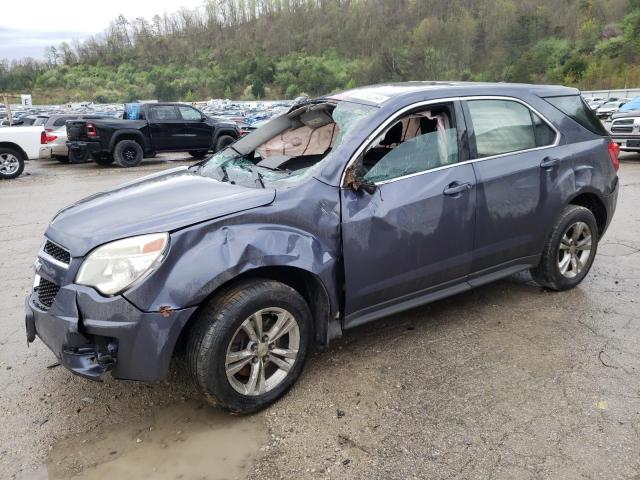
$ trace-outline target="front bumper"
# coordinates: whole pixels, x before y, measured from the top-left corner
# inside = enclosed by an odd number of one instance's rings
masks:
[[[631,136],[633,135],[618,135],[616,136],[612,136],[612,141],[620,146],[621,151],[626,151],[635,152],[640,151],[640,135]]]
[[[91,288],[71,284],[59,289],[50,308],[42,307],[35,292],[28,296],[25,303],[27,339],[33,341],[36,335],[51,349],[62,365],[76,374],[98,382],[102,374],[109,371],[114,378],[131,380],[154,381],[166,377],[176,342],[182,329],[197,307],[163,313],[140,311],[122,296],[103,297]]]

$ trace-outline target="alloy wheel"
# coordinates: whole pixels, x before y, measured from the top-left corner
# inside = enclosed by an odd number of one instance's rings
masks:
[[[15,174],[20,167],[20,162],[18,158],[14,155],[9,153],[0,154],[0,173],[7,176]]]
[[[592,235],[590,227],[584,222],[580,221],[568,226],[563,235],[559,246],[557,262],[560,273],[567,278],[574,278],[580,274],[588,263],[589,258],[591,254],[592,240]]]
[[[296,362],[300,345],[300,328],[294,316],[284,308],[270,307],[258,311],[244,320],[233,336],[227,350],[225,365],[226,374],[231,386],[239,393],[249,396],[258,396],[270,391],[282,383]]]

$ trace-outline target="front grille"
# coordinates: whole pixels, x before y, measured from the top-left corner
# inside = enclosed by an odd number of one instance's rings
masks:
[[[43,307],[48,310],[52,305],[55,298],[60,288],[58,285],[45,279],[41,278],[38,286],[36,286],[34,290],[37,296],[37,300],[39,304]]]
[[[52,242],[47,240],[43,248],[43,251],[50,256],[58,261],[69,266],[71,259],[70,253],[66,250]]]

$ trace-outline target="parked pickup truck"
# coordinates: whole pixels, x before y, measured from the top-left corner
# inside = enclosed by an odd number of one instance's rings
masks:
[[[640,151],[640,110],[631,110],[633,111],[619,112],[613,115],[610,130],[613,141],[619,145],[621,150],[626,151]]]
[[[203,157],[210,151],[219,151],[237,140],[241,133],[235,124],[213,120],[189,105],[170,103],[155,103],[153,104],[128,104],[123,120],[116,119],[94,120],[72,120],[67,122],[69,157],[71,162],[77,163],[86,161],[90,158],[101,165],[108,165],[114,162],[123,167],[131,167],[139,165],[144,157],[151,157],[160,152],[175,151],[186,151],[196,158]]]
[[[9,127],[0,129],[0,179],[12,179],[17,177],[23,172],[26,159],[50,158],[50,149],[42,149],[42,145],[46,144],[46,135],[42,126],[36,127]]]

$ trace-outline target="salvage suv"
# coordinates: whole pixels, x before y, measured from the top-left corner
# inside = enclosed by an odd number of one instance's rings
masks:
[[[173,356],[183,356],[195,382],[208,400],[236,413],[253,412],[274,402],[296,381],[313,346],[325,346],[347,329],[470,289],[526,269],[540,285],[553,290],[571,289],[582,281],[592,265],[598,244],[614,214],[618,192],[618,149],[575,89],[555,86],[418,82],[361,88],[299,104],[227,148],[194,165],[170,169],[86,198],[58,213],[49,226],[35,264],[36,274],[33,291],[26,300],[26,329],[29,343],[39,336],[70,371],[96,381],[107,371],[116,378],[149,381],[164,378]]]

